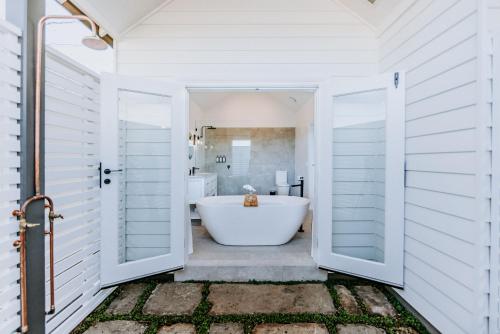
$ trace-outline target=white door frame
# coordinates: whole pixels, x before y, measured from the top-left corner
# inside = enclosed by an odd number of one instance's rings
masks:
[[[245,83],[228,81],[212,82],[205,82],[201,80],[193,83],[186,82],[184,85],[186,90],[187,117],[189,120],[189,100],[191,91],[218,91],[261,90],[269,91],[298,90],[310,90],[314,95],[314,130],[315,134],[314,153],[314,160],[315,164],[314,169],[314,197],[313,210],[315,213],[317,209],[318,187],[317,178],[318,173],[317,152],[319,152],[320,144],[317,134],[319,124],[316,120],[320,111],[320,92],[323,86],[321,82],[315,82],[299,80],[288,82],[273,81],[255,82],[250,81]],[[312,236],[312,244],[311,255],[317,263],[318,249],[318,232],[317,215],[313,213]],[[189,137],[186,129],[185,138]],[[186,244],[188,246],[189,240]],[[188,250],[186,248],[186,255]]]
[[[218,91],[258,90],[258,89],[270,91],[275,90],[279,91],[286,90],[311,90],[314,94],[315,101],[314,110],[315,152],[315,166],[314,171],[315,175],[314,184],[314,221],[312,235],[312,248],[311,253],[315,261],[319,264],[321,255],[318,249],[318,238],[325,238],[324,231],[318,232],[322,225],[328,225],[325,223],[321,224],[320,221],[326,217],[331,226],[331,219],[329,219],[328,211],[331,211],[331,201],[327,207],[321,204],[320,198],[328,200],[325,196],[328,192],[328,187],[321,183],[320,176],[324,172],[332,172],[320,170],[325,167],[323,149],[326,136],[324,128],[321,124],[329,120],[323,119],[327,113],[321,111],[329,107],[324,103],[328,100],[324,97],[329,94],[329,84],[325,82],[320,82],[302,81],[298,80],[291,82],[270,81],[258,82],[227,82],[223,81],[211,82],[207,82],[200,80],[193,82],[189,82],[185,80],[182,85],[185,91],[186,119],[186,126],[183,134],[179,134],[183,138],[188,138],[189,105],[190,91]],[[185,241],[185,255],[190,241]],[[185,148],[186,164],[187,167],[187,144]],[[404,78],[401,78],[401,85],[404,89]],[[404,168],[400,171],[404,176]],[[182,228],[190,228],[189,224]],[[399,254],[401,260],[404,254]],[[187,184],[183,190],[187,191]],[[331,245],[331,240],[326,244]],[[326,240],[322,239],[322,245]],[[369,274],[364,276],[369,278]],[[336,269],[332,267],[327,269]]]
[[[492,168],[491,189],[492,193],[491,200],[491,236],[492,240],[490,253],[490,267],[490,311],[490,329],[492,333],[499,329],[499,320],[498,309],[500,302],[498,277],[500,269],[497,260],[500,252],[500,248],[497,241],[498,235],[500,232],[500,214],[499,210],[500,200],[500,192],[499,188],[500,180],[500,30],[493,33],[493,72],[492,76],[493,80],[492,111]]]
[[[324,151],[324,141],[327,136],[324,132],[323,122],[330,122],[326,119],[323,119],[326,113],[321,111],[330,109],[325,103],[326,99],[325,96],[329,94],[330,83],[325,81],[315,82],[298,80],[291,82],[285,82],[275,81],[235,83],[233,82],[204,82],[200,80],[194,83],[186,83],[186,104],[189,105],[189,92],[196,90],[200,91],[247,90],[259,89],[266,90],[310,90],[314,92],[314,129],[315,141],[314,146],[315,150],[314,155],[314,192],[312,238],[312,245],[311,254],[313,258],[318,265],[322,264],[320,251],[318,247],[320,244],[324,246],[325,242],[331,246],[331,240],[327,241],[323,240],[327,236],[324,231],[324,226],[331,225],[331,201],[325,205],[324,201],[329,199],[328,190],[328,186],[322,185],[321,176],[323,173],[332,171],[323,171],[325,164],[325,155],[320,153]],[[401,78],[401,89],[404,89],[404,75]],[[403,251],[399,256],[398,261],[403,262]],[[323,267],[328,270],[335,270],[335,266]],[[361,79],[357,78],[352,81],[357,84]],[[358,275],[366,278],[370,278],[369,274],[365,275]],[[401,174],[404,175],[404,167],[402,167]],[[320,243],[318,238],[323,238]],[[399,241],[403,244],[403,238]],[[365,79],[370,80],[370,76]],[[399,144],[404,146],[404,142]],[[320,223],[326,221],[330,223]],[[184,134],[187,138],[188,133]],[[336,78],[331,81],[335,82]]]
[[[111,179],[110,185],[103,185],[101,192],[101,287],[109,286],[135,279],[181,268],[184,264],[184,227],[174,223],[187,220],[185,211],[180,208],[186,206],[187,172],[187,140],[183,140],[187,132],[186,125],[186,110],[183,86],[177,83],[107,73],[103,73],[101,77],[101,135],[106,134],[106,138],[101,140],[100,154],[103,168],[118,169],[118,154],[117,150],[119,137],[118,115],[119,101],[118,90],[122,89],[139,92],[169,96],[172,98],[171,168],[170,188],[179,190],[170,196],[170,233],[171,237],[170,244],[171,253],[128,262],[120,263],[118,255],[119,242],[118,237],[118,215],[114,208],[118,208],[119,196],[117,185],[117,179],[115,174],[104,175],[101,170],[102,179],[107,178]],[[113,208],[108,211],[103,208]],[[174,177],[180,175],[184,177]]]

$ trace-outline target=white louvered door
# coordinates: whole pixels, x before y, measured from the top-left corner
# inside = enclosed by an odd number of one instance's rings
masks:
[[[404,190],[404,99],[405,93],[404,76],[400,73],[383,75],[373,78],[351,80],[343,82],[338,80],[321,86],[322,102],[317,122],[317,131],[319,135],[318,160],[318,203],[317,218],[319,234],[318,242],[320,266],[335,271],[388,283],[397,286],[403,286]]]
[[[102,262],[102,285],[107,286],[137,278],[181,268],[184,260],[184,242],[186,171],[187,147],[184,90],[180,85],[146,79],[104,74],[102,78],[102,110],[101,114],[102,136],[101,146],[102,166]]]

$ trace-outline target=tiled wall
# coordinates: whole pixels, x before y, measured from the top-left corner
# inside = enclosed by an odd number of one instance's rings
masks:
[[[295,128],[218,128],[214,130],[207,130],[205,137],[205,155],[202,169],[209,172],[216,172],[218,176],[218,195],[224,195],[243,194],[242,185],[251,184],[259,194],[269,194],[270,190],[275,188],[275,170],[288,170],[288,184],[295,184]],[[216,163],[216,155],[226,155],[226,163]]]

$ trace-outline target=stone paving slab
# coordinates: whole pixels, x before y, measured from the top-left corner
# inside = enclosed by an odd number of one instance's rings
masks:
[[[397,334],[419,334],[416,330],[410,327],[398,327],[400,328],[396,328],[394,332]]]
[[[243,324],[235,323],[216,323],[212,324],[209,330],[209,334],[244,334],[244,329]]]
[[[196,307],[198,306],[202,299],[202,294],[203,284],[193,283],[162,283],[157,286],[148,299],[143,308],[143,313],[147,314],[162,315],[192,315]]]
[[[385,334],[386,332],[385,330],[375,327],[367,325],[354,325],[350,324],[348,325],[338,325],[336,326],[337,332],[337,334]]]
[[[356,315],[361,313],[361,311],[355,298],[349,289],[348,289],[343,285],[335,285],[334,287],[338,297],[341,305],[345,311],[349,314],[354,314]]]
[[[196,334],[196,330],[194,325],[190,324],[173,324],[175,325],[167,326],[163,326],[158,332],[158,334]]]
[[[355,286],[355,291],[360,298],[367,309],[369,313],[384,316],[389,316],[393,317],[396,316],[396,312],[394,308],[390,303],[384,294],[378,289],[372,286]]]
[[[116,315],[123,314],[127,314],[131,312],[136,304],[139,298],[143,292],[146,286],[146,283],[137,283],[135,284],[128,284],[122,287],[122,290],[118,296],[111,303],[106,311],[107,314]]]
[[[312,313],[331,314],[335,313],[335,308],[329,292],[325,285],[321,284],[275,285],[271,284],[211,284],[208,300],[213,305],[210,314],[215,315],[240,314],[259,314],[282,313],[294,314],[301,313]]]
[[[147,328],[147,325],[138,322],[132,321],[118,320],[113,321],[100,322],[86,330],[83,334],[128,334],[132,333],[137,334],[144,333]]]
[[[309,323],[300,323],[296,324],[261,324],[256,326],[252,332],[254,334],[328,334],[328,331],[325,325],[321,324]]]

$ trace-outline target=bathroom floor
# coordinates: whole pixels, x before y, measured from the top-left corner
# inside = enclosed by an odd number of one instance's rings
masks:
[[[251,246],[247,247],[237,246],[226,246],[218,244],[213,240],[203,226],[193,226],[193,244],[194,252],[190,255],[184,270],[175,273],[175,281],[203,280],[216,281],[240,281],[244,282],[249,280],[270,281],[323,281],[327,279],[327,273],[318,269],[311,255],[311,243],[312,239],[311,230],[312,215],[309,214],[304,223],[304,232],[299,232],[289,243],[279,246]]]

